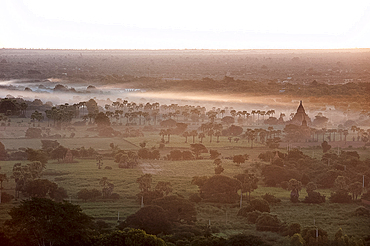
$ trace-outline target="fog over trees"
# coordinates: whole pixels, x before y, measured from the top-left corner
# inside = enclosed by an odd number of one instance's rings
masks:
[[[6,245],[237,245],[369,245],[370,199],[369,187],[370,179],[370,111],[368,59],[368,50],[259,50],[181,50],[168,51],[30,50],[2,49],[0,55],[0,239]]]

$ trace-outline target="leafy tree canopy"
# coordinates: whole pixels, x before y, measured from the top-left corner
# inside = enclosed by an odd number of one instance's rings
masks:
[[[72,245],[76,242],[81,242],[86,241],[89,235],[89,229],[92,225],[92,218],[85,214],[78,205],[74,205],[66,202],[61,203],[43,198],[33,198],[30,200],[23,200],[19,207],[12,208],[9,213],[12,219],[5,221],[5,228],[10,234],[15,245],[54,245]]]

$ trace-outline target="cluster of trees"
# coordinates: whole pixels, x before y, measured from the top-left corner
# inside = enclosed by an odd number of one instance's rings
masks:
[[[91,189],[90,190],[86,188],[82,189],[77,193],[77,197],[85,201],[90,200],[95,200],[99,198],[106,199],[111,199],[116,200],[120,198],[119,194],[115,193],[113,193],[114,188],[114,184],[109,181],[107,177],[104,177],[99,180],[99,184],[102,188],[102,190],[101,191],[95,188]]]
[[[23,166],[21,163],[14,164],[11,177],[15,180],[15,192],[16,196],[18,199],[21,192],[24,196],[31,197],[45,198],[47,197],[55,200],[56,201],[61,201],[68,197],[66,190],[62,187],[58,187],[57,184],[46,179],[41,179],[41,175],[46,165],[38,161],[34,161]]]
[[[191,183],[199,187],[199,194],[200,198],[207,202],[226,203],[232,203],[236,202],[240,198],[244,196],[243,193],[248,193],[248,197],[250,198],[250,193],[258,187],[257,185],[258,179],[255,175],[245,170],[244,173],[239,174],[232,178],[223,175],[217,174],[211,177],[205,176],[194,176]],[[240,192],[240,195],[237,193]]]
[[[19,148],[18,150],[13,150],[8,152],[5,148],[6,147],[2,148],[3,145],[0,141],[0,157],[4,160],[21,160],[38,161],[45,164],[50,160],[56,160],[59,162],[64,161],[65,156],[69,149],[63,146],[56,140],[41,140],[42,145],[41,149],[23,148]],[[73,158],[93,158],[97,155],[97,151],[91,147],[87,149],[84,147],[74,149],[70,149]]]
[[[363,193],[363,186],[368,186],[370,175],[369,160],[361,161],[356,151],[343,151],[339,154],[332,152],[328,152],[323,155],[322,160],[318,160],[305,155],[297,149],[293,149],[288,152],[288,154],[284,154],[278,151],[274,153],[270,152],[261,153],[258,158],[271,163],[262,167],[262,174],[265,184],[269,186],[274,186],[278,185],[292,191],[291,196],[292,201],[297,202],[301,188],[305,186],[308,195],[303,202],[321,203],[325,201],[325,197],[314,191],[318,188],[331,188],[333,192],[329,200],[333,202],[350,202],[357,199]]]

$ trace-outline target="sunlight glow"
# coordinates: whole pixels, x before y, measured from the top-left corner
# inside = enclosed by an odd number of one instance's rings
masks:
[[[75,1],[70,0],[60,1],[34,0],[5,0],[3,7],[0,11],[0,45],[7,47],[40,48],[119,48],[123,49],[204,48],[226,48],[237,49],[260,48],[344,48],[367,47],[370,39],[370,2],[366,0],[355,0],[350,2],[326,1],[315,0],[308,2],[286,0],[280,1],[244,1],[232,0],[227,2],[201,1],[171,1],[167,0],[151,1],[147,0],[129,1],[117,1],[113,0],[99,1]]]

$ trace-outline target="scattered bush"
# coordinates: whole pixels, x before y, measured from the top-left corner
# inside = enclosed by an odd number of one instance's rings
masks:
[[[362,206],[357,208],[356,209],[354,213],[355,216],[370,216],[370,210]]]
[[[318,233],[318,244],[316,245],[329,245],[328,234],[327,232],[320,228],[317,229],[316,227],[308,227],[303,229],[301,235],[305,242],[315,242],[316,240],[316,229]]]
[[[220,165],[219,165],[215,167],[215,172],[216,176],[217,174],[221,174],[224,170],[224,168]]]
[[[135,213],[127,217],[128,218],[117,227],[122,230],[127,227],[130,227],[144,230],[146,232],[149,234],[169,233],[171,228],[171,224],[167,217],[167,213],[162,207],[158,206],[153,206],[149,205],[151,206],[146,206],[142,208]]]
[[[1,203],[6,203],[10,202],[13,198],[14,200],[14,196],[9,194],[6,192],[1,192]]]
[[[281,222],[277,217],[277,215],[273,215],[268,213],[262,213],[258,218],[256,221],[256,229],[259,231],[271,231],[276,232],[280,231],[281,223]]]
[[[178,222],[183,221],[190,222],[194,222],[196,219],[196,210],[194,204],[188,200],[175,195],[170,195],[172,196],[165,196],[165,197],[153,200],[151,204],[159,206],[163,208],[166,212],[169,221],[173,222],[177,221]]]
[[[262,199],[254,199],[250,201],[250,205],[253,210],[251,211],[255,211],[256,210],[262,212],[262,213],[265,212],[269,213],[270,211],[269,203],[266,200]]]
[[[117,193],[113,193],[108,197],[111,199],[116,200],[120,199],[120,195]]]
[[[291,238],[291,246],[303,246],[305,243],[304,239],[302,238],[301,234],[298,233],[294,234]]]
[[[267,193],[261,197],[265,200],[270,204],[280,203],[281,201],[280,199],[275,197],[275,196],[268,193]]]
[[[200,188],[201,192],[200,194],[202,198],[210,202],[225,203],[232,203],[239,199],[237,192],[240,188],[240,182],[237,180],[226,176],[220,175],[214,175],[205,181],[203,185]]]
[[[29,128],[26,130],[25,137],[28,138],[41,138],[42,136],[42,130],[39,128]]]
[[[195,194],[191,194],[189,197],[189,200],[192,202],[197,203],[201,202],[202,199],[201,198],[198,193],[193,193]]]
[[[262,213],[259,211],[252,211],[254,212],[250,212],[246,214],[247,220],[251,223],[255,224],[258,218]]]
[[[239,210],[237,214],[237,216],[247,217],[247,214],[254,211],[253,209],[252,211],[252,207],[248,205],[249,206],[244,207],[240,209]]]
[[[157,190],[153,190],[155,191],[144,191],[137,194],[137,199],[141,204],[142,198],[144,203],[146,205],[152,204],[151,203],[152,201],[159,198],[163,197],[163,193]]]
[[[319,192],[311,191],[310,191],[303,201],[303,203],[317,203],[315,204],[324,203],[325,201],[325,196],[320,194]]]
[[[293,235],[298,234],[301,232],[301,225],[298,223],[291,223],[293,224],[289,224],[289,227],[288,225],[286,229],[283,233],[283,236],[288,236],[292,237]]]
[[[112,167],[110,166],[105,166],[105,168],[103,169],[112,170]]]
[[[337,192],[333,192],[329,198],[330,202],[337,203],[350,203],[352,200],[351,195],[347,194],[349,193],[345,191],[339,191]]]
[[[89,200],[93,200],[101,196],[102,194],[99,190],[95,189],[89,190],[85,188],[84,188],[77,193],[77,197],[85,201]]]

